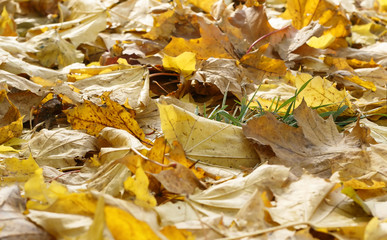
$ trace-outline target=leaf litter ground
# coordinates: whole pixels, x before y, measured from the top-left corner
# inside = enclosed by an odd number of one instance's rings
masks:
[[[126,1],[110,0],[35,1],[23,2],[10,0],[1,3],[0,32],[0,177],[0,238],[57,239],[377,239],[387,238],[387,177],[387,87],[386,2],[381,0],[361,1],[282,0],[276,1],[187,0],[163,1],[150,0]]]

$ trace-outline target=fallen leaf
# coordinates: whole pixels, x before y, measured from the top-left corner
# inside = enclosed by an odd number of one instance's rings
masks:
[[[53,29],[57,29],[60,33],[61,39],[69,39],[76,49],[82,42],[90,42],[94,41],[97,37],[98,33],[106,29],[107,10],[100,9],[95,12],[89,13],[85,16],[81,16],[78,18],[65,22],[47,25],[41,25],[37,27],[31,28],[28,30],[27,37],[31,38],[44,32]],[[43,28],[46,31],[42,31]]]
[[[0,93],[0,103],[2,103],[2,110],[0,113],[0,144],[5,142],[15,137],[17,137],[21,135],[23,128],[23,116],[21,116],[19,111],[16,107],[9,99],[5,90],[1,90]]]
[[[36,225],[30,222],[27,218],[23,213],[25,209],[25,201],[22,197],[19,188],[15,185],[0,188],[0,223],[1,225],[0,238],[5,239],[34,239],[38,238],[43,240],[54,239],[51,235]]]
[[[347,96],[345,89],[341,90],[337,90],[334,84],[325,79],[318,76],[313,78],[311,75],[305,73],[295,76],[290,73],[289,72],[286,76],[290,81],[294,82],[295,88],[300,89],[308,80],[312,79],[310,83],[306,85],[305,89],[298,94],[297,98],[296,107],[304,100],[309,106],[314,107],[320,107],[316,110],[319,112],[326,112],[331,111],[335,112],[338,108],[344,104],[348,106],[348,108],[342,114],[351,116],[354,115],[354,110],[352,109],[352,105]]]
[[[180,73],[185,77],[189,75],[196,70],[196,62],[195,53],[189,52],[185,52],[176,57],[173,57],[166,55],[163,58],[163,65],[164,69],[174,71]]]
[[[96,135],[105,127],[114,127],[119,129],[123,129],[129,132],[146,145],[148,145],[151,143],[145,139],[145,135],[134,118],[134,114],[128,111],[121,105],[113,101],[109,97],[106,93],[101,96],[102,103],[106,104],[106,107],[96,105],[89,101],[85,100],[85,102],[72,109],[66,110],[64,111],[67,116],[68,121],[71,123],[74,129],[82,129],[86,130],[89,134]]]
[[[13,182],[24,182],[34,175],[34,173],[39,167],[31,155],[28,159],[24,159],[12,158],[5,159],[3,163],[5,165],[4,169],[3,166],[0,171],[3,182],[9,184]]]
[[[328,34],[320,37],[316,37],[314,36],[308,40],[307,44],[312,47],[315,48],[324,49],[328,47],[335,41],[336,37],[330,34]]]
[[[241,128],[227,124],[206,119],[193,114],[172,105],[168,105],[158,104],[159,108],[162,128],[166,139],[170,142],[177,141],[181,143],[187,157],[214,164],[230,167],[241,167],[239,166],[251,167],[255,166],[259,161],[255,152],[247,140],[243,137]]]
[[[273,159],[268,162],[273,161],[292,168],[292,172],[300,176],[304,169],[312,173],[322,177],[329,177],[335,168],[331,166],[337,158],[350,161],[361,151],[359,142],[357,138],[351,138],[346,139],[343,135],[339,133],[331,117],[325,120],[319,116],[316,112],[307,107],[305,100],[294,111],[294,116],[299,127],[295,128],[278,121],[273,114],[268,113],[261,117],[250,120],[243,127],[243,131],[246,137],[261,145],[269,145],[274,153],[280,159]]]
[[[149,73],[147,69],[143,67],[129,66],[126,68],[120,69],[121,65],[110,65],[111,72],[107,72],[108,68],[88,68],[73,70],[72,72],[74,76],[79,76],[78,73],[84,74],[84,75],[88,74],[91,76],[77,81],[71,85],[82,91],[82,95],[87,98],[97,95],[101,95],[105,92],[111,92],[109,96],[112,100],[116,101],[121,104],[124,104],[127,100],[131,107],[138,109],[142,109],[149,104],[150,99],[149,94]],[[106,71],[105,74],[101,72]]]
[[[274,221],[280,224],[284,224],[298,222],[306,222],[310,220],[314,213],[326,196],[336,184],[328,182],[321,178],[314,177],[304,173],[299,180],[291,183],[289,186],[280,188],[271,188],[275,197],[275,206],[267,209]]]
[[[264,165],[258,167],[251,173],[245,177],[239,176],[234,179],[215,185],[203,191],[198,192],[190,196],[190,199],[197,210],[202,211],[208,215],[219,214],[221,211],[229,221],[229,217],[234,217],[240,209],[252,196],[257,188],[265,188],[266,186],[270,186],[270,188],[281,188],[290,175],[289,169],[283,166]]]
[[[197,70],[191,78],[192,79],[206,84],[207,83],[216,85],[222,94],[226,94],[226,90],[232,93],[239,99],[242,99],[243,95],[242,91],[241,86],[244,82],[244,78],[242,70],[239,68],[236,60],[228,59],[222,59],[209,57],[207,60],[200,62],[199,66]]]
[[[244,5],[241,7],[235,7],[235,10],[225,6],[221,8],[222,10],[217,13],[219,20],[219,25],[222,31],[226,33],[236,52],[238,56],[242,56],[245,54],[255,41],[271,33],[275,30],[270,24],[269,22],[263,5],[253,6],[248,6]],[[263,44],[267,43],[269,38],[260,40]]]
[[[325,34],[330,34],[336,37],[344,37],[348,36],[350,32],[348,28],[350,24],[343,12],[338,11],[338,7],[327,1],[322,1],[316,0],[312,1],[298,0],[292,0],[287,2],[287,6],[286,10],[282,16],[286,19],[292,19],[292,24],[295,28],[300,29],[308,25],[313,21],[318,21],[322,25],[330,29],[325,30]]]
[[[194,240],[195,238],[195,236],[190,232],[186,230],[182,229],[178,229],[174,226],[165,226],[160,232],[170,240]]]
[[[106,206],[105,209],[105,215],[106,223],[115,240],[125,240],[129,236],[135,239],[144,240],[155,240],[160,239],[146,223],[137,219],[129,213],[116,207]]]
[[[364,236],[364,240],[381,239],[385,238],[387,236],[387,232],[386,230],[387,224],[385,220],[379,220],[378,218],[374,217],[368,224],[365,231]]]
[[[136,204],[146,207],[154,207],[156,204],[156,200],[152,194],[148,191],[149,180],[141,166],[141,162],[139,161],[138,160],[136,172],[135,173],[135,177],[128,177],[124,183],[125,190],[129,191],[134,194],[136,198],[135,199]]]
[[[39,60],[40,64],[46,67],[52,68],[55,67],[62,68],[66,66],[74,63],[83,61],[84,56],[75,46],[63,39],[61,37],[57,30],[53,29],[45,32],[32,38],[28,40],[27,44],[32,48],[34,48],[35,51],[31,53],[35,58]]]
[[[76,166],[75,158],[84,157],[87,152],[93,151],[97,151],[96,138],[78,130],[68,130],[60,128],[55,130],[50,130],[42,129],[39,133],[32,137],[30,141],[24,146],[24,154],[27,155],[31,154],[39,165],[45,165],[57,168],[72,166]]]
[[[189,0],[188,2],[199,8],[208,13],[211,11],[212,5],[216,2],[218,1],[216,0],[209,0],[205,1],[195,0]]]
[[[109,127],[105,127],[105,128],[101,130],[98,137],[99,141],[106,141],[107,146],[102,147],[100,150],[100,161],[103,163],[111,161],[125,156],[131,149],[135,149],[140,151],[146,148],[137,138],[128,132],[122,129],[118,129]]]
[[[164,170],[159,173],[153,175],[168,191],[173,193],[180,194],[193,194],[196,188],[205,189],[205,186],[199,180],[193,172],[186,167],[178,163],[172,169]]]
[[[223,34],[220,29],[213,25],[206,22],[206,20],[200,17],[194,16],[193,15],[193,19],[200,25],[200,33],[201,37],[197,39],[191,39],[187,40],[183,38],[172,37],[172,39],[169,43],[163,50],[164,53],[171,56],[178,56],[182,52],[191,52],[195,53],[198,59],[207,59],[211,57],[222,58],[232,58],[232,49],[231,45],[228,40],[228,37]],[[203,47],[205,46],[212,46],[210,47]]]
[[[164,5],[158,1],[152,0],[146,0],[145,2],[141,2],[135,1],[132,2],[128,1],[120,3],[111,8],[109,12],[110,16],[110,22],[116,27],[120,27],[124,29],[128,29],[131,31],[142,31],[149,32],[155,23],[151,14],[151,9],[161,7]]]
[[[69,194],[66,187],[62,185],[55,181],[52,182],[49,186],[44,182],[44,178],[42,174],[43,171],[42,168],[39,168],[34,171],[34,173],[28,180],[24,185],[25,197],[29,199],[27,202],[27,209],[41,210],[45,210],[52,206],[56,201],[58,199]]]
[[[29,209],[28,218],[33,222],[40,226],[49,233],[57,239],[62,238],[76,237],[87,232],[89,228],[92,223],[92,219],[88,216],[74,214],[58,213],[42,211],[32,210]]]
[[[367,24],[359,25],[355,25],[351,27],[352,36],[351,37],[352,42],[355,43],[369,45],[373,45],[378,38],[377,36],[371,33],[371,29],[374,24],[373,23],[369,23]]]
[[[2,10],[1,16],[0,19],[0,36],[18,36],[17,32],[16,31],[16,24],[14,20],[8,13],[5,6],[4,6]]]
[[[280,75],[285,75],[286,73],[287,68],[284,61],[280,59],[276,59],[270,58],[264,55],[264,53],[269,45],[268,44],[260,47],[257,52],[255,52],[249,53],[243,56],[240,60],[242,64],[245,64],[267,72],[274,73]]]

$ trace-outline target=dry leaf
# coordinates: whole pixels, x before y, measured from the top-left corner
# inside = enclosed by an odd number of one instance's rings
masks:
[[[19,137],[22,132],[23,128],[23,116],[21,116],[19,111],[13,103],[8,98],[6,90],[1,90],[0,93],[0,102],[2,107],[0,111],[0,143],[3,143],[15,137]]]
[[[107,70],[110,68],[87,68],[75,70],[72,71],[75,76],[80,76],[76,73],[89,74],[92,76],[75,82],[73,86],[80,90],[81,90],[83,96],[89,98],[97,95],[101,95],[105,92],[111,92],[109,96],[112,100],[116,101],[121,104],[124,104],[127,100],[131,107],[141,109],[148,105],[149,101],[149,73],[146,68],[133,66],[133,67],[128,66],[128,69],[114,69],[121,66],[114,65],[110,65],[111,71]],[[94,72],[99,70],[106,73],[99,72],[96,76]]]
[[[198,179],[193,172],[186,167],[178,163],[177,162],[174,168],[168,170],[164,170],[159,173],[153,175],[168,191],[173,193],[180,194],[193,194],[196,188],[205,189],[205,186]]]
[[[149,180],[141,166],[141,162],[139,160],[137,163],[137,168],[135,172],[135,176],[133,177],[129,177],[125,180],[124,185],[125,189],[135,195],[135,201],[138,205],[146,207],[154,207],[156,204],[156,200],[153,195],[149,192],[148,188],[149,184]]]
[[[172,37],[172,41],[163,49],[164,53],[173,56],[177,56],[184,52],[191,52],[195,53],[198,59],[207,59],[211,57],[222,58],[232,58],[231,44],[229,42],[227,37],[222,33],[220,29],[211,24],[207,23],[205,19],[198,17],[194,16],[194,18],[200,26],[200,32],[201,38],[195,39],[191,39],[187,40],[183,38]],[[211,46],[211,48],[204,47],[206,46]]]
[[[106,106],[98,106],[89,101],[86,101],[75,108],[64,111],[67,116],[68,121],[71,123],[74,129],[82,129],[86,130],[89,134],[96,135],[105,127],[114,127],[120,129],[126,130],[146,145],[149,145],[149,141],[145,139],[145,135],[134,118],[134,114],[128,111],[121,105],[113,101],[109,98],[108,94],[102,94],[101,99]]]
[[[58,31],[53,29],[45,32],[28,40],[27,44],[36,51],[31,53],[35,58],[39,60],[40,64],[46,67],[50,68],[57,67],[61,69],[66,66],[74,63],[83,61],[84,55],[78,50],[76,50],[76,47],[62,38],[58,32]]]
[[[361,145],[356,138],[346,138],[338,132],[336,126],[333,122],[332,117],[325,120],[319,116],[316,112],[307,107],[305,100],[294,111],[294,116],[297,121],[299,128],[295,128],[278,121],[273,114],[268,113],[261,117],[250,120],[243,128],[244,133],[247,138],[251,139],[260,145],[269,145],[275,154],[279,159],[269,159],[269,163],[273,161],[280,161],[272,163],[280,163],[292,168],[292,170],[295,174],[300,176],[304,168],[311,173],[324,177],[329,177],[333,170],[330,166],[338,159],[344,159],[341,161],[352,161],[361,150]]]
[[[31,139],[25,147],[25,155],[31,154],[40,166],[46,165],[57,168],[61,168],[76,165],[75,158],[84,157],[87,152],[97,151],[97,145],[96,138],[81,131],[73,130],[68,130],[60,128],[59,129],[51,130],[42,129],[39,133],[32,137]]]
[[[5,6],[4,5],[0,18],[0,36],[18,36],[17,32],[16,31],[16,24],[13,18],[8,13]]]
[[[0,222],[1,226],[0,237],[2,239],[37,239],[48,240],[55,239],[51,235],[36,225],[30,222],[23,213],[25,209],[25,200],[21,196],[20,189],[15,185],[11,186],[0,188]]]
[[[34,175],[34,173],[39,167],[31,155],[28,159],[8,158],[3,161],[4,167],[0,168],[1,178],[3,179],[3,183],[9,184],[15,182],[24,182]]]
[[[166,138],[170,142],[177,141],[181,143],[186,155],[193,159],[229,167],[254,167],[259,161],[255,152],[247,140],[242,136],[241,128],[227,124],[210,120],[193,114],[172,105],[166,105],[158,104],[159,108],[162,128]]]

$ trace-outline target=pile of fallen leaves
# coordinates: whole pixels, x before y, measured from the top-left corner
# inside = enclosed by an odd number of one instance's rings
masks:
[[[146,0],[47,0],[16,1],[0,1],[1,16],[0,21],[0,239],[310,239],[387,239],[387,42],[387,2],[383,0],[290,0],[246,1],[218,0],[180,0],[168,1]],[[225,118],[246,112],[249,117],[239,117],[241,127],[229,123]],[[283,116],[291,116],[295,124],[290,125],[283,121]]]

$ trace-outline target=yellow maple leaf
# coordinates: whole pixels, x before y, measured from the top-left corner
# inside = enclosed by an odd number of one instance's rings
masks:
[[[0,104],[4,110],[8,107],[8,109],[0,120],[0,144],[5,142],[15,137],[17,137],[21,135],[23,128],[23,116],[21,116],[19,111],[17,107],[9,100],[6,90],[1,90],[0,93]]]
[[[31,155],[28,159],[9,158],[4,160],[4,168],[0,168],[0,174],[3,183],[25,182],[26,181],[32,176],[34,175],[35,170],[39,169],[39,167]]]
[[[164,53],[171,56],[177,56],[183,52],[191,52],[196,53],[196,57],[199,59],[207,59],[211,57],[220,58],[233,58],[231,51],[231,45],[228,37],[223,34],[215,25],[206,23],[204,19],[193,15],[193,19],[196,19],[200,26],[200,33],[201,37],[196,39],[190,39],[188,40],[183,38],[173,37],[169,44],[163,49]]]
[[[163,67],[167,70],[175,71],[176,72],[180,73],[184,76],[187,76],[191,74],[196,70],[195,65],[196,67],[196,54],[191,52],[183,52],[183,53],[177,56],[178,57],[173,57],[166,55],[163,58]]]
[[[6,9],[5,5],[4,4],[3,10],[1,14],[0,21],[0,35],[3,36],[18,36],[16,32],[16,24],[12,17],[10,17]]]
[[[333,44],[335,43],[336,47],[345,47],[347,42],[340,40],[350,34],[350,28],[349,30],[350,23],[343,12],[339,11],[339,7],[325,0],[287,0],[286,11],[282,15],[283,18],[292,20],[292,24],[295,28],[300,29],[308,25],[313,21],[319,21],[319,23],[328,28],[324,31],[324,35],[330,34],[337,38]]]
[[[287,68],[284,61],[280,59],[274,59],[263,55],[269,45],[270,44],[266,44],[262,46],[261,46],[258,51],[249,53],[243,56],[240,60],[241,63],[244,64],[255,67],[256,68],[267,72],[274,73],[280,75],[285,75],[287,70]]]
[[[151,142],[145,138],[145,134],[134,118],[134,110],[129,111],[116,102],[112,101],[109,97],[109,93],[104,93],[101,97],[102,103],[107,106],[99,106],[89,101],[85,100],[85,102],[72,109],[66,110],[64,111],[67,116],[68,122],[71,123],[73,129],[81,129],[85,130],[90,134],[96,136],[104,127],[113,127],[125,130],[129,132],[147,146],[151,145]]]
[[[336,37],[329,33],[325,35],[323,35],[320,37],[316,37],[314,36],[307,41],[307,45],[311,46],[311,47],[320,49],[324,49],[328,47],[335,41]]]
[[[208,13],[210,13],[212,5],[216,2],[218,1],[216,0],[205,0],[207,1],[199,0],[189,0],[188,2],[199,8]]]
[[[375,62],[372,58],[368,63],[367,61],[363,61],[356,59],[346,59],[347,63],[353,68],[367,68],[382,67],[379,64],[375,63]]]
[[[55,181],[52,182],[49,186],[45,183],[43,175],[43,169],[39,168],[35,170],[35,171],[32,177],[30,177],[24,186],[25,192],[25,197],[29,199],[27,203],[27,209],[44,210],[51,206],[58,198],[60,196],[68,193],[66,187]]]
[[[318,112],[322,112],[337,111],[340,106],[346,105],[349,107],[342,113],[347,116],[354,116],[354,111],[351,103],[347,97],[347,93],[345,89],[341,90],[336,89],[335,84],[331,82],[324,78],[318,77],[313,77],[309,74],[305,73],[298,74],[295,76],[288,72],[286,78],[293,82],[298,89],[309,80],[312,79],[310,83],[300,92],[297,98],[296,105],[297,106],[301,103],[303,98],[309,107],[316,107],[328,105],[317,109]]]
[[[141,161],[138,161],[137,166],[137,167],[134,178],[130,177],[128,177],[126,181],[124,183],[124,187],[126,190],[131,192],[136,196],[135,203],[141,206],[148,207],[152,207],[156,206],[156,200],[153,195],[149,192],[148,188],[149,184],[149,180],[144,171],[141,165]]]
[[[359,76],[354,75],[352,76],[345,76],[344,79],[345,79],[356,84],[361,86],[367,89],[369,89],[373,91],[376,91],[376,87],[374,83],[369,81],[366,81],[360,78]]]
[[[352,34],[351,38],[353,43],[363,44],[370,45],[375,43],[378,38],[378,36],[374,35],[371,31],[372,28],[375,24],[371,22],[371,23],[360,25],[355,25],[351,27]]]
[[[105,206],[105,217],[106,223],[108,227],[114,238],[114,239],[119,240],[133,239],[140,240],[155,240],[160,239],[153,231],[150,226],[146,223],[137,219],[129,213],[121,209],[115,207],[109,206]]]
[[[195,239],[194,235],[190,232],[186,230],[182,229],[178,229],[174,226],[165,226],[160,232],[170,240],[193,240]]]

